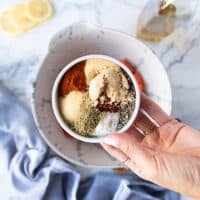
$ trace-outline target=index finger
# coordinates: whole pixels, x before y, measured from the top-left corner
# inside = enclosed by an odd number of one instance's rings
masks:
[[[163,111],[160,106],[153,101],[147,96],[143,93],[141,93],[141,106],[148,114],[150,116],[157,122],[160,126],[171,120],[173,119]]]

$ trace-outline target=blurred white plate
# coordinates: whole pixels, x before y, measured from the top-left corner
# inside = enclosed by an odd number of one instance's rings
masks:
[[[66,64],[78,57],[89,54],[104,54],[118,59],[127,58],[133,63],[141,73],[145,81],[148,95],[154,100],[170,115],[171,109],[171,90],[169,80],[162,64],[149,48],[135,38],[120,32],[102,28],[86,23],[76,23],[57,33],[50,42],[49,50],[44,60],[38,73],[37,79],[33,96],[33,111],[35,120],[42,136],[49,146],[59,155],[65,159],[75,164],[83,166],[109,168],[121,167],[121,164],[110,156],[97,144],[84,143],[71,138],[67,138],[58,124],[54,116],[51,103],[51,92],[54,81],[57,75]]]

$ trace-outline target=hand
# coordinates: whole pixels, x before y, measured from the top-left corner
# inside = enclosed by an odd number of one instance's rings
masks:
[[[141,112],[139,113],[135,123],[126,133],[109,135],[102,144],[103,148],[115,158],[122,162],[140,177],[185,195],[200,199],[200,132],[191,128],[188,126],[175,120],[169,116],[155,103],[146,96],[142,94],[142,99],[141,106],[153,120],[157,122],[156,126],[146,115]],[[135,127],[139,128],[147,136],[144,136],[137,131]]]

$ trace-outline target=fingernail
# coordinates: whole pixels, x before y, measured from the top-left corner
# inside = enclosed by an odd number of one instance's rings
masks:
[[[118,147],[118,144],[116,139],[112,137],[106,137],[103,141],[103,143],[116,147]]]

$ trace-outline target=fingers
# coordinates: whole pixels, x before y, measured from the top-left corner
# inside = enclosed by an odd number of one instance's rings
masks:
[[[134,160],[129,157],[123,152],[119,149],[104,143],[101,143],[101,145],[105,150],[106,151],[112,156],[128,167],[130,169],[136,173],[137,175],[142,177],[142,171],[137,165],[134,161]]]
[[[155,121],[160,125],[162,125],[171,120],[172,118],[165,113],[160,107],[159,105],[158,105],[154,102],[148,97],[143,93],[141,93],[141,106]]]
[[[129,168],[133,171],[139,176],[141,176],[142,172],[142,170],[138,167],[134,161],[123,152],[119,149],[110,145],[103,143],[101,143],[101,144],[105,151],[106,151],[112,156],[118,160]]]
[[[123,135],[119,136],[120,138],[123,137],[129,137],[128,139],[132,140],[135,144],[136,143],[140,144],[144,137],[144,136],[140,134],[142,133],[140,133],[135,129],[135,125],[132,125],[131,128],[128,129],[126,133],[123,133]]]
[[[157,126],[144,114],[140,111],[138,114],[137,118],[135,122],[136,127],[140,129],[142,131],[144,135],[148,135],[154,132],[157,128]]]
[[[130,159],[127,155],[118,149],[113,146],[103,143],[101,143],[102,147],[112,156],[121,162],[125,164],[126,163],[128,159]]]
[[[105,138],[107,144],[114,146],[118,146],[118,143],[129,141],[131,141],[131,143],[136,144],[140,144],[142,141],[144,137],[132,126],[127,132],[120,134],[112,134],[107,137],[106,136],[106,140]]]
[[[133,154],[134,156],[134,151],[136,146],[138,146],[141,142],[143,138],[143,136],[137,132],[138,131],[133,128],[131,130],[132,132],[120,134],[112,134],[106,137],[103,142],[116,148],[123,152],[128,157],[132,157]]]
[[[142,170],[138,167],[137,166],[133,159],[128,156],[127,155],[127,154],[122,151],[118,148],[107,144],[105,143],[101,143],[102,147],[112,156],[118,160],[129,168],[133,171],[138,175],[142,174],[141,171]]]
[[[141,146],[141,145],[135,143],[127,137],[122,137],[121,139],[119,134],[114,134],[109,136],[108,136],[101,145],[106,151],[118,160],[123,163],[132,170],[139,176],[141,177],[149,180],[156,176],[155,158],[154,160],[153,155],[153,154],[151,150]]]

